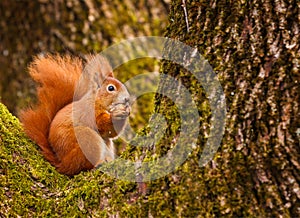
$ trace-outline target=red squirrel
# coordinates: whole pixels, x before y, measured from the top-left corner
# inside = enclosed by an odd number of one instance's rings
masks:
[[[114,147],[112,139],[118,136],[125,124],[126,120],[130,113],[129,100],[130,96],[125,86],[118,80],[114,78],[112,69],[107,60],[100,55],[89,56],[86,64],[79,58],[67,56],[53,55],[48,55],[41,57],[36,57],[33,62],[29,65],[29,73],[33,80],[41,85],[37,89],[38,104],[32,108],[21,111],[20,116],[25,132],[32,140],[36,142],[41,149],[43,156],[61,173],[70,176],[77,174],[84,170],[90,170],[102,163],[113,160],[115,155]]]

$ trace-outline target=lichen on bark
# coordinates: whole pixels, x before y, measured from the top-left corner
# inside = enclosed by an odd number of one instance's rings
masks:
[[[200,129],[197,145],[186,162],[168,175],[147,183],[135,183],[115,179],[98,171],[84,172],[73,178],[68,178],[58,174],[39,154],[35,145],[28,141],[22,132],[17,121],[1,106],[1,185],[1,209],[0,214],[17,215],[79,216],[109,216],[116,215],[122,217],[132,216],[147,217],[221,217],[296,217],[300,216],[299,193],[300,176],[299,153],[299,67],[300,57],[298,37],[299,25],[299,2],[295,0],[283,1],[259,1],[255,0],[245,1],[188,1],[174,0],[171,5],[166,36],[180,40],[195,48],[209,61],[217,75],[225,93],[227,104],[227,120],[224,137],[220,148],[211,162],[204,167],[199,167],[199,161],[210,125],[210,110],[206,93],[189,72],[183,68],[167,61],[162,62],[161,72],[176,78],[189,89],[196,102],[200,117],[199,125]],[[181,129],[175,104],[165,97],[158,96],[155,100],[155,112],[165,115],[170,121],[163,139],[157,145],[145,147],[129,145],[120,157],[141,161],[153,160],[165,154],[172,148],[172,141]],[[151,129],[145,128],[143,134],[151,134]]]

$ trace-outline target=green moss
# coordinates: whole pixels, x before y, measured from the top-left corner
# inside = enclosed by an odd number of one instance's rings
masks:
[[[22,128],[17,118],[11,115],[3,104],[0,104],[0,156],[0,163],[1,189],[4,193],[0,196],[1,200],[1,209],[0,214],[4,215],[13,216],[31,214],[36,212],[37,208],[42,208],[50,203],[55,200],[48,197],[60,191],[57,183],[53,181],[53,177],[57,182],[66,183],[66,178],[58,174],[40,155],[36,145],[29,140],[22,131]],[[44,213],[51,212],[51,207],[44,211],[39,211],[39,213]],[[40,201],[44,198],[44,202]]]

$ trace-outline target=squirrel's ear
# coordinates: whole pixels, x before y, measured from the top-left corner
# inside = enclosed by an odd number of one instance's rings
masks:
[[[85,61],[87,61],[84,71],[85,71],[89,74],[91,74],[98,73],[99,75],[100,82],[102,82],[108,77],[114,77],[113,73],[112,68],[108,60],[103,56],[99,54],[95,55],[86,55],[85,57]]]
[[[107,75],[107,77],[114,77],[113,72],[109,72]]]

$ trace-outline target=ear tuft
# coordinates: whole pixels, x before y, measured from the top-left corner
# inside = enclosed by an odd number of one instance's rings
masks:
[[[111,72],[106,76],[109,77],[114,77],[113,72]]]
[[[112,68],[108,60],[103,56],[99,54],[96,55],[87,55],[86,58],[87,64],[86,64],[84,69],[84,73],[88,73],[90,75],[97,73],[99,74],[99,79],[101,84],[107,77],[114,77],[112,70]]]

